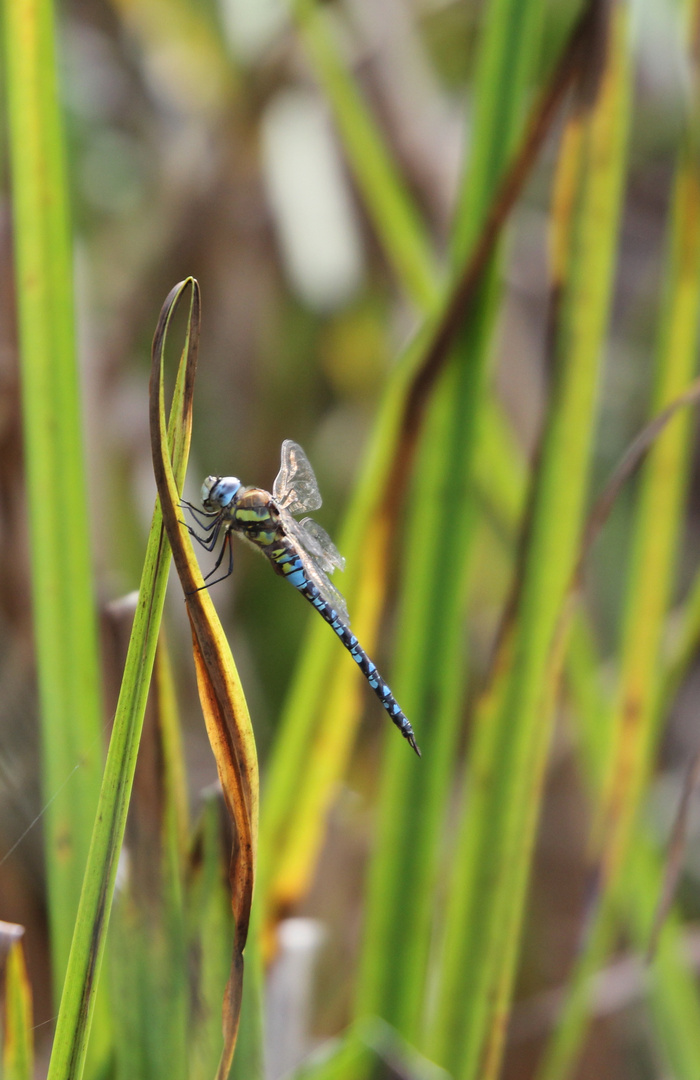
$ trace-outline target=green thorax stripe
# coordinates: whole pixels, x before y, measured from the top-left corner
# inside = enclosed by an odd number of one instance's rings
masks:
[[[243,523],[263,523],[272,519],[267,507],[263,505],[248,507],[237,507],[235,511],[235,519]]]

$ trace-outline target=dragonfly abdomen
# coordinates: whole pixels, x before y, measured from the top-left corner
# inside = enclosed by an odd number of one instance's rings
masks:
[[[393,722],[420,757],[420,751],[417,745],[412,727],[386,683],[356,637],[334,609],[321,595],[316,585],[308,579],[300,558],[290,547],[284,545],[267,552],[277,571],[283,576],[308,599],[336,633],[350,653]]]

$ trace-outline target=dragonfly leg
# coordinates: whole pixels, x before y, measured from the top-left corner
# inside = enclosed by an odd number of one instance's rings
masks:
[[[198,518],[219,518],[220,511],[207,512],[195,506],[188,501],[182,500],[179,504],[180,507],[185,508],[190,511],[200,528],[206,532],[210,531],[215,525],[217,521],[212,521],[208,526],[202,523]]]
[[[233,570],[233,550],[231,542],[231,533],[229,530],[226,534],[220,553],[214,566],[204,578],[205,582],[217,571],[223,560],[227,546],[229,551],[229,564],[227,572],[223,577],[217,580],[223,580],[232,574]]]
[[[187,500],[181,499],[179,505],[184,507],[201,516],[210,517],[217,515],[218,511],[207,511],[198,506],[196,506]]]
[[[203,533],[210,533],[219,524],[219,520],[215,520],[206,525],[201,524],[201,522],[197,521],[197,524]],[[220,521],[219,514],[218,516]]]
[[[206,588],[210,588],[214,585],[228,578],[233,572],[233,556],[232,535],[229,530],[225,536],[221,551],[214,566],[204,578],[205,584],[195,591],[200,591]],[[210,582],[209,579],[219,568],[223,560],[227,547],[229,552],[229,561],[228,568],[225,574]]]
[[[213,531],[211,537],[201,536],[185,521],[179,522],[184,525],[191,537],[196,540],[199,545],[206,550],[212,552],[218,540],[221,527],[224,521],[219,517],[219,520],[213,523],[212,527]]]

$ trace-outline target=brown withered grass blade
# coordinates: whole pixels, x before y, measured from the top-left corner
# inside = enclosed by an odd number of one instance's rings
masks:
[[[249,925],[257,841],[259,788],[256,748],[249,714],[234,661],[217,615],[207,591],[196,591],[204,584],[188,534],[180,523],[179,496],[166,449],[162,340],[155,339],[153,348],[150,399],[150,422],[154,470],[163,513],[163,518],[175,565],[185,594],[192,632],[195,664],[201,704],[226,804],[233,820],[235,840],[229,871],[235,927],[235,938],[230,977],[223,1004],[224,1045],[217,1073],[219,1080],[228,1076],[237,1039],[243,980],[243,956]],[[194,371],[186,389],[184,408],[188,407],[194,389]],[[194,281],[197,315],[199,311],[199,287]]]

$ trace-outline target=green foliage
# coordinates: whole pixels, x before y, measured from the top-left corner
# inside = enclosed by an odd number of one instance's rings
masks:
[[[688,102],[653,106],[632,96],[635,56],[627,2],[548,5],[541,0],[411,6],[294,1],[287,26],[259,52],[209,4],[114,0],[113,26],[65,38],[74,159],[66,169],[50,0],[7,0],[2,10],[50,940],[57,1003],[49,1078],[255,1078],[263,1075],[263,1041],[286,1040],[297,1080],[404,1075],[427,1080],[573,1077],[616,949],[633,963],[647,951],[665,876],[656,771],[667,771],[659,752],[700,640],[700,574],[684,548],[692,494],[692,414],[681,408],[654,438],[604,559],[589,560],[587,515],[596,479],[610,470],[615,427],[632,431],[682,395],[696,374],[700,309],[700,200],[697,115],[699,0],[686,0],[685,65]],[[195,398],[194,456],[269,489],[282,436],[304,442],[335,510],[353,632],[388,675],[424,756],[418,762],[368,692],[337,638],[264,564],[236,551],[237,619],[228,623],[251,710],[176,507],[189,448],[200,287],[191,277],[169,293],[154,342],[151,417],[159,492],[100,790],[103,707],[89,534],[100,536],[100,575],[139,542],[137,475],[105,418],[97,465],[84,458],[74,326],[73,239],[66,176],[78,201],[95,296],[80,286],[104,319],[103,413],[128,430],[131,414],[110,388],[129,349],[145,354],[163,284],[195,272],[205,281],[207,349]],[[286,90],[326,107],[363,222],[353,225],[364,260],[354,298],[307,311],[290,257],[285,284],[271,251],[264,214],[283,215],[269,174],[270,109]],[[619,1041],[630,1077],[647,1076],[651,1061],[684,1080],[700,1076],[700,992],[683,952],[689,922],[700,909],[693,880],[671,908],[646,975],[633,976],[629,1023],[606,1035]],[[3,977],[3,1075],[23,1080],[32,1073],[30,980],[12,943]],[[451,103],[458,97],[465,153],[447,219],[421,98]],[[190,296],[166,454],[161,363],[180,299]],[[317,965],[277,933],[287,915],[313,915],[331,928]],[[171,547],[188,605],[172,604],[168,645],[159,633]],[[140,209],[99,211],[99,199],[118,188],[145,192]],[[119,155],[119,178],[89,188],[101,145]],[[136,100],[123,115],[124,85],[115,58],[128,40]],[[655,275],[623,228],[624,211],[653,248]],[[648,163],[675,139],[671,188]],[[535,1035],[518,1068],[507,1051],[529,1023]],[[205,725],[191,706],[190,633]],[[258,773],[253,727],[266,750],[258,834]],[[655,109],[678,109],[655,144]],[[114,893],[104,994],[96,995]],[[612,625],[595,594],[621,595]],[[131,373],[146,418],[145,364]],[[533,1006],[557,985],[558,1016]],[[654,210],[638,208],[644,184],[656,184]],[[557,814],[559,773],[565,771],[566,813]],[[334,1036],[305,1061],[313,1033]],[[101,114],[100,88],[123,85]],[[199,748],[206,727],[215,764]]]
[[[75,348],[72,242],[67,206],[62,120],[57,97],[53,10],[50,2],[29,0],[5,5],[4,48],[13,203],[18,328],[20,337],[24,445],[31,548],[33,605],[42,734],[43,791],[47,804],[45,820],[53,969],[56,989],[61,991],[97,800],[101,764],[102,734],[95,610],[88,543],[89,525]],[[78,761],[81,767],[69,792],[64,783]]]
[[[34,1062],[32,1020],[32,998],[21,941],[22,927],[3,924],[0,936],[3,958],[0,970],[4,983],[2,994],[4,1008],[0,1023],[2,1038],[0,1066],[4,1080],[31,1080],[34,1072]]]

